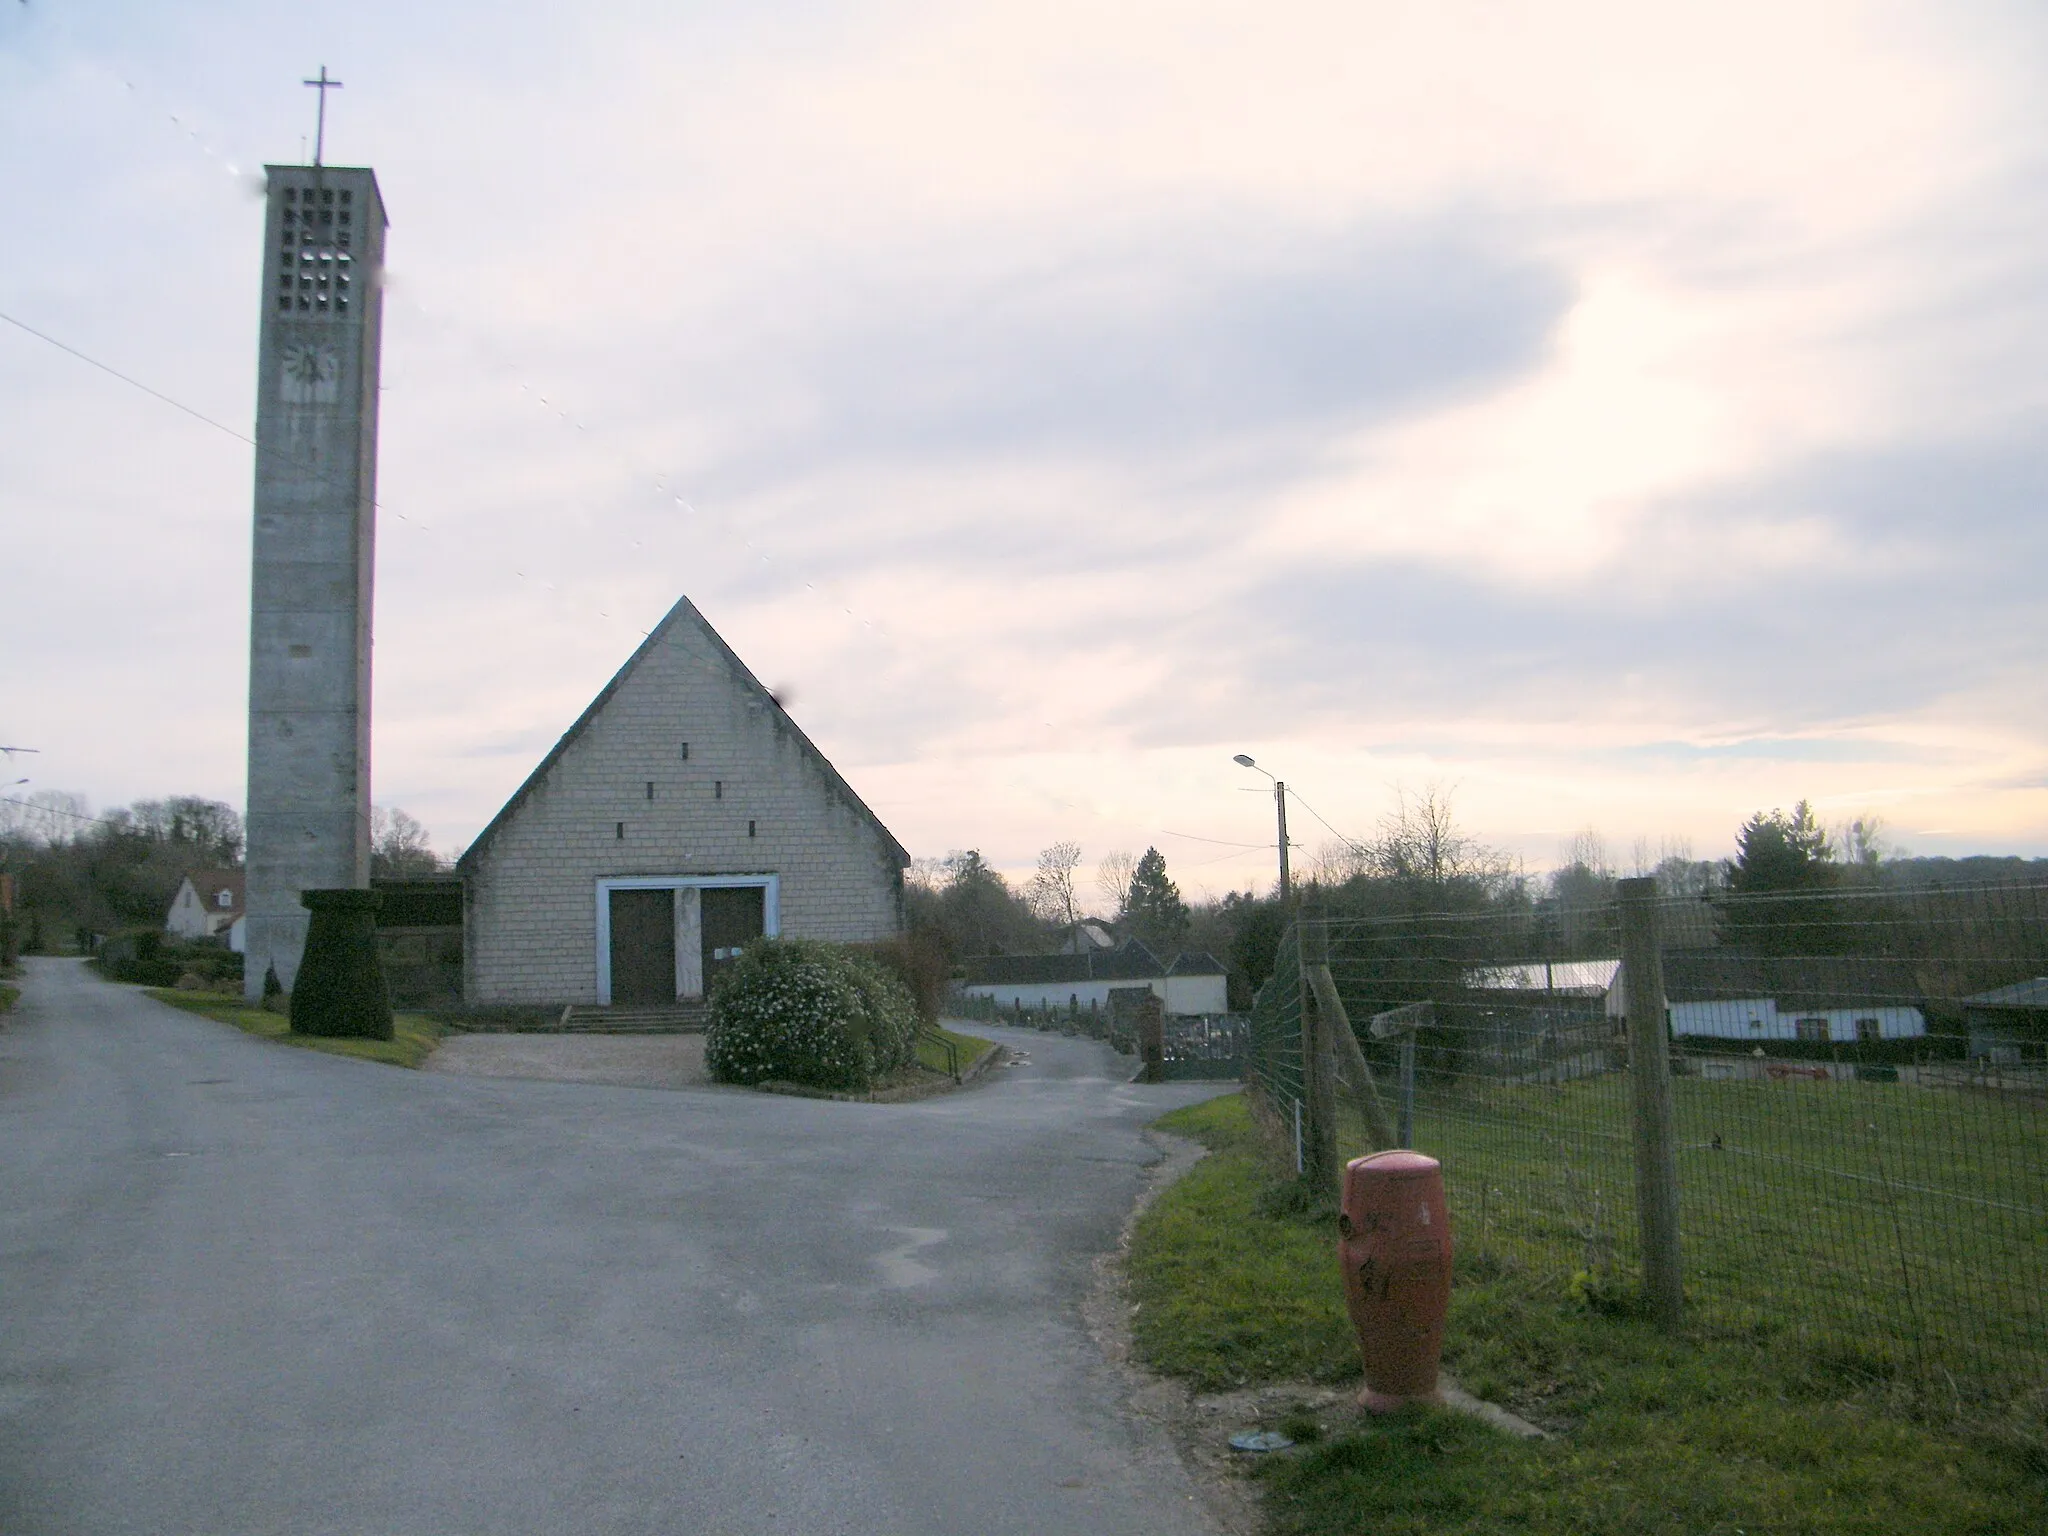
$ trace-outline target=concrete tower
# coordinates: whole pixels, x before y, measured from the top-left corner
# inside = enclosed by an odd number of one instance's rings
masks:
[[[270,967],[288,990],[299,966],[309,915],[298,902],[301,890],[367,886],[369,869],[372,606],[382,263],[386,218],[373,172],[316,165],[269,166],[259,353],[248,736],[246,981],[247,995],[257,997]]]

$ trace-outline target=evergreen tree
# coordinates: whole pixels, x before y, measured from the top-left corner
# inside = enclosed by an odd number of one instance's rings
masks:
[[[1762,953],[1789,955],[1826,955],[1854,950],[1860,931],[1828,896],[1841,884],[1842,871],[1829,838],[1807,801],[1800,800],[1789,814],[1778,808],[1752,815],[1737,832],[1737,857],[1729,873],[1729,898],[1719,911],[1722,941]]]
[[[1131,933],[1166,958],[1168,952],[1178,949],[1189,928],[1189,911],[1175,883],[1168,877],[1164,859],[1155,847],[1148,847],[1135,866],[1123,906]]]
[[[1801,799],[1789,815],[1779,809],[1754,814],[1737,832],[1738,855],[1730,879],[1731,890],[1742,895],[1813,890],[1835,885],[1839,872],[1826,830],[1820,826],[1808,801]]]

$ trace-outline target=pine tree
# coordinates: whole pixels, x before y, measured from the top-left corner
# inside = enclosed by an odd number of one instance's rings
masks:
[[[1148,847],[1134,869],[1125,901],[1126,921],[1134,935],[1156,950],[1170,951],[1178,948],[1188,931],[1190,915],[1176,884],[1168,877],[1163,857],[1155,847]]]

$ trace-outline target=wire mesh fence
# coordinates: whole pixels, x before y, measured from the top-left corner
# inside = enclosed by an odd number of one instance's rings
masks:
[[[1659,903],[1686,1310],[1695,1322],[1750,1333],[1762,1347],[1803,1347],[1828,1367],[1897,1386],[1963,1413],[2048,1405],[2048,978],[2048,886],[1861,892]],[[1283,962],[1253,1011],[1250,1079],[1282,1141],[1304,1098],[1303,1007],[1302,933],[1315,939],[1378,1095],[1412,1120],[1412,1144],[1442,1160],[1462,1250],[1596,1305],[1632,1306],[1643,1274],[1621,932],[1613,909],[1581,917],[1568,945],[1529,912],[1396,913],[1310,921],[1280,945]],[[1339,1157],[1373,1151],[1364,1116],[1336,1114]],[[1412,1100],[1400,1107],[1402,1046],[1412,1051]],[[1399,1026],[1375,1039],[1371,1020],[1391,1013]]]

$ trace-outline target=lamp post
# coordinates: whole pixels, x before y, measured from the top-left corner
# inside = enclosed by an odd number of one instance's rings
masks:
[[[1286,820],[1285,783],[1258,765],[1249,754],[1234,754],[1233,761],[1239,765],[1260,772],[1273,781],[1278,831],[1279,887],[1278,892],[1280,901],[1284,907],[1291,899],[1291,888]]]

